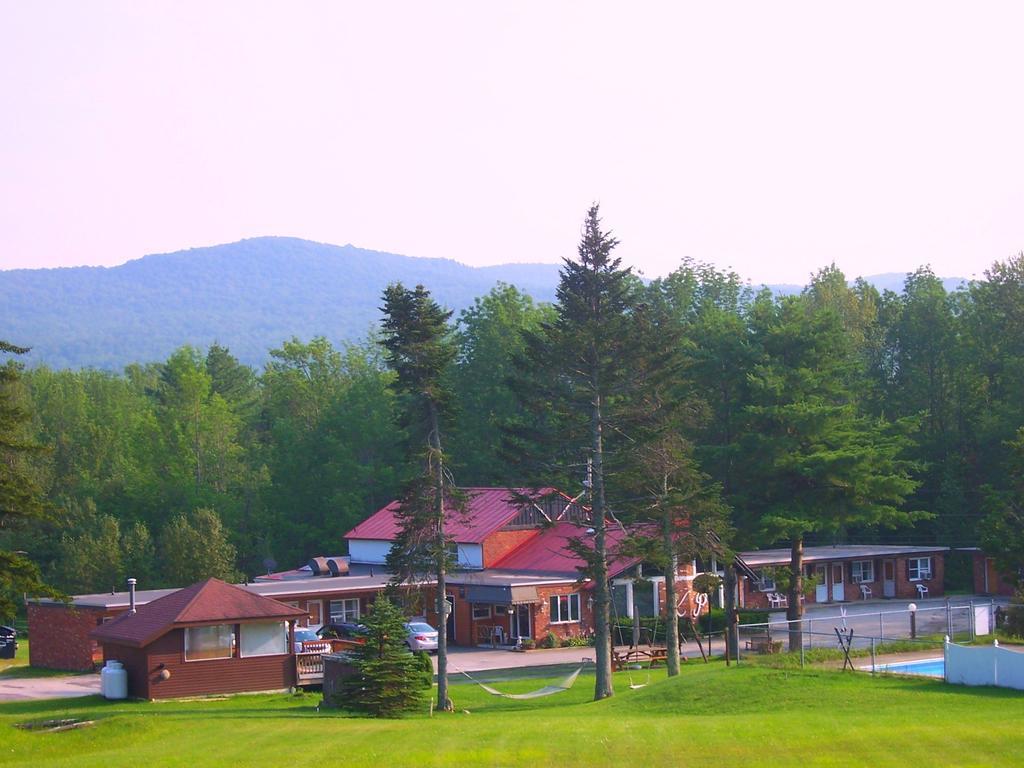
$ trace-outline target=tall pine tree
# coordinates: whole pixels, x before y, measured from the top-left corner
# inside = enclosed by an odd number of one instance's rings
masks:
[[[514,383],[523,411],[519,421],[509,427],[505,454],[530,463],[526,471],[534,482],[565,487],[581,474],[581,464],[590,463],[590,521],[593,535],[574,543],[574,551],[586,559],[586,574],[593,582],[596,659],[595,700],[613,695],[610,650],[610,619],[611,597],[608,579],[609,547],[609,498],[606,480],[609,469],[617,462],[617,446],[623,442],[625,406],[634,387],[632,357],[636,351],[634,314],[637,281],[612,253],[619,241],[602,229],[597,204],[587,212],[576,260],[566,259],[561,270],[554,321],[543,323],[541,333],[527,335],[527,350]]]
[[[446,532],[446,515],[457,512],[461,506],[458,492],[447,468],[441,430],[451,425],[452,401],[446,374],[455,357],[456,349],[448,324],[451,312],[441,309],[422,285],[410,291],[399,284],[392,284],[384,292],[382,343],[387,351],[387,364],[396,373],[393,386],[400,403],[401,424],[407,436],[410,462],[415,468],[405,484],[397,514],[400,529],[386,560],[397,581],[414,581],[427,574],[436,579],[436,607],[438,615],[438,710],[449,711],[452,707],[448,694],[447,663],[447,624],[446,575],[452,564],[451,550],[453,543]]]

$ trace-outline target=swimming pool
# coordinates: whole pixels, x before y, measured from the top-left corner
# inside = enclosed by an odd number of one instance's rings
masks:
[[[883,664],[876,667],[877,671],[883,672],[944,678],[944,659],[940,657],[900,663]]]

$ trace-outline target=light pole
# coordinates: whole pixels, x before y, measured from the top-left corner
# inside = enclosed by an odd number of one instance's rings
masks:
[[[910,613],[910,635],[911,639],[916,639],[917,632],[916,625],[916,616],[917,606],[915,603],[911,603],[907,606]]]

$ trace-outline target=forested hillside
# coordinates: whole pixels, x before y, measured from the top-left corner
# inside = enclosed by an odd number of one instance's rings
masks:
[[[729,509],[737,548],[786,542],[798,502],[809,542],[884,540],[957,546],[1020,542],[1020,492],[1024,482],[1024,255],[993,265],[984,279],[952,291],[924,267],[906,278],[902,293],[880,292],[862,280],[851,285],[835,267],[824,268],[798,296],[753,291],[738,275],[688,261],[666,278],[647,283],[632,278],[625,302],[647,334],[635,340],[652,361],[671,352],[680,372],[659,397],[684,398],[687,415],[678,426],[710,488]],[[340,553],[344,531],[393,498],[408,472],[390,373],[375,341],[336,345],[322,337],[285,336],[265,352],[266,365],[250,368],[227,344],[176,348],[158,362],[130,365],[121,372],[27,367],[4,385],[6,396],[30,414],[30,438],[47,448],[28,463],[54,514],[50,523],[0,530],[0,549],[26,551],[56,585],[75,592],[109,588],[132,573],[146,586],[184,583],[204,575],[253,575],[269,561],[291,568],[313,555]],[[462,485],[505,485],[531,480],[502,436],[509,424],[525,435],[545,418],[543,410],[527,412],[510,382],[524,373],[524,352],[546,335],[555,310],[506,285],[499,285],[454,316],[451,329],[459,350],[448,374],[457,416],[444,441],[454,481]],[[628,510],[631,492],[613,472],[607,492],[611,506]],[[586,457],[582,451],[563,481],[580,491]],[[612,426],[607,434],[608,445],[636,437]],[[12,344],[32,343],[4,328]],[[359,297],[367,305],[382,301],[377,293]],[[196,292],[212,297],[216,286],[205,285]],[[557,384],[557,371],[542,373]]]
[[[550,264],[515,264],[475,269],[450,260],[415,258],[352,247],[328,245],[294,238],[262,237],[219,246],[148,256],[111,268],[93,267],[0,271],[0,329],[32,349],[25,361],[29,364],[42,363],[54,368],[94,367],[118,371],[128,364],[161,361],[183,344],[204,348],[216,342],[228,346],[241,361],[261,367],[269,349],[286,338],[324,336],[340,342],[362,339],[379,320],[380,294],[390,281],[429,285],[440,301],[458,312],[500,282],[511,283],[540,301],[553,299],[558,266]]]
[[[128,364],[162,361],[183,344],[204,348],[216,342],[229,348],[243,363],[260,367],[268,360],[268,351],[284,339],[323,336],[337,342],[361,341],[380,320],[380,295],[390,281],[427,285],[442,304],[458,313],[500,282],[513,285],[539,302],[553,300],[559,268],[552,264],[509,264],[475,269],[449,260],[414,258],[353,247],[328,245],[294,238],[262,237],[218,246],[147,256],[113,268],[90,267],[0,271],[0,327],[5,335],[32,349],[23,361],[59,369],[89,367],[118,371]],[[865,279],[880,290],[900,288],[904,275],[887,274]],[[776,293],[800,293],[802,286],[771,286]],[[960,280],[946,279],[947,288]]]

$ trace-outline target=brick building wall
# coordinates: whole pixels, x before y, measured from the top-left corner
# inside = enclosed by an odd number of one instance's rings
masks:
[[[1005,596],[1013,596],[1015,592],[1014,586],[1008,578],[998,572],[994,558],[987,556],[980,552],[975,552],[972,557],[972,564],[974,593],[979,594]]]
[[[89,638],[89,633],[101,623],[105,617],[113,615],[102,609],[88,608],[72,608],[62,605],[50,605],[29,603],[27,607],[29,642],[29,664],[34,667],[74,671],[91,671],[102,658],[99,646]]]
[[[576,584],[554,586],[537,588],[538,596],[540,600],[533,613],[533,637],[539,642],[547,637],[549,630],[560,639],[576,636],[588,636],[593,634],[594,628],[593,606],[589,604],[592,592]],[[580,608],[580,622],[551,623],[550,597],[554,595],[567,595],[575,593],[579,594]]]
[[[490,534],[483,543],[483,567],[488,568],[493,567],[504,557],[540,533],[539,529],[527,529],[511,531],[500,531]]]

